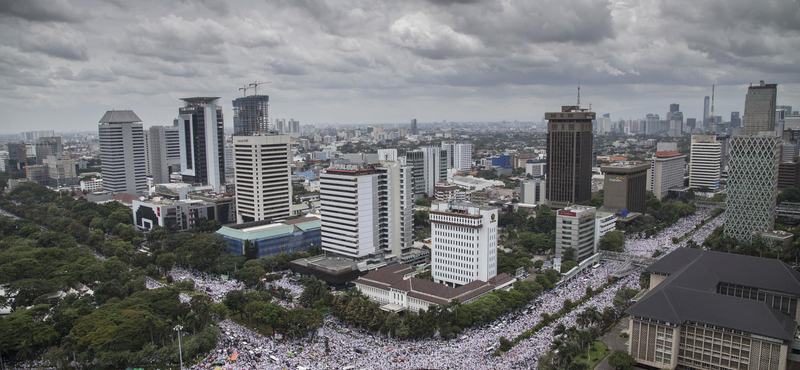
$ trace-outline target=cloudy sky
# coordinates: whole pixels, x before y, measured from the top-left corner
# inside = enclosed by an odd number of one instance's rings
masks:
[[[650,112],[664,115],[670,103],[680,103],[685,117],[701,117],[703,98],[716,83],[716,113],[727,118],[732,110],[742,110],[747,83],[762,80],[779,84],[778,103],[800,107],[800,2],[796,0],[528,0],[235,0],[134,0],[0,0],[0,132],[13,133],[28,129],[93,130],[105,110],[132,109],[145,121],[145,125],[170,124],[180,105],[179,97],[221,96],[227,126],[232,126],[231,100],[240,95],[239,86],[255,81],[273,81],[258,90],[271,96],[270,118],[295,118],[304,123],[357,123],[454,121],[540,120],[544,112],[575,102],[576,87],[580,82],[583,103],[599,113],[611,112],[613,118],[639,118]]]

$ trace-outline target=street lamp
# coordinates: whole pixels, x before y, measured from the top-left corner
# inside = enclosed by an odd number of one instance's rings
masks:
[[[176,325],[174,328],[174,330],[178,332],[179,349],[180,369],[183,370],[182,354],[181,341],[181,335],[180,331],[184,328],[180,325]]]

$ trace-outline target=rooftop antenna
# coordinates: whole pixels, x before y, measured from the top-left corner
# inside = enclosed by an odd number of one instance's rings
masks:
[[[249,88],[248,85],[244,85],[243,87],[239,88],[239,90],[244,92],[243,97],[246,97],[246,93]]]
[[[255,82],[248,85],[251,86],[254,88],[254,94],[257,95],[257,89],[258,85],[271,83],[273,81],[267,81],[263,82]]]

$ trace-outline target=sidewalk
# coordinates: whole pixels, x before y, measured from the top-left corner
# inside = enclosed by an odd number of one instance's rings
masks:
[[[606,344],[609,350],[609,355],[616,350],[623,350],[627,351],[627,338],[620,338],[619,335],[622,331],[627,329],[629,325],[629,317],[625,317],[607,333],[600,338],[600,341]],[[608,356],[596,366],[594,370],[614,370],[614,368],[608,364]]]

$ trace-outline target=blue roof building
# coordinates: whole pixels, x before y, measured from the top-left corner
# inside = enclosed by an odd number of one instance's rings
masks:
[[[267,221],[259,221],[223,227],[216,233],[226,240],[228,247],[226,254],[243,255],[245,241],[249,241],[258,248],[258,258],[282,253],[305,252],[310,246],[321,246],[321,218],[312,216],[299,218],[271,224]]]

